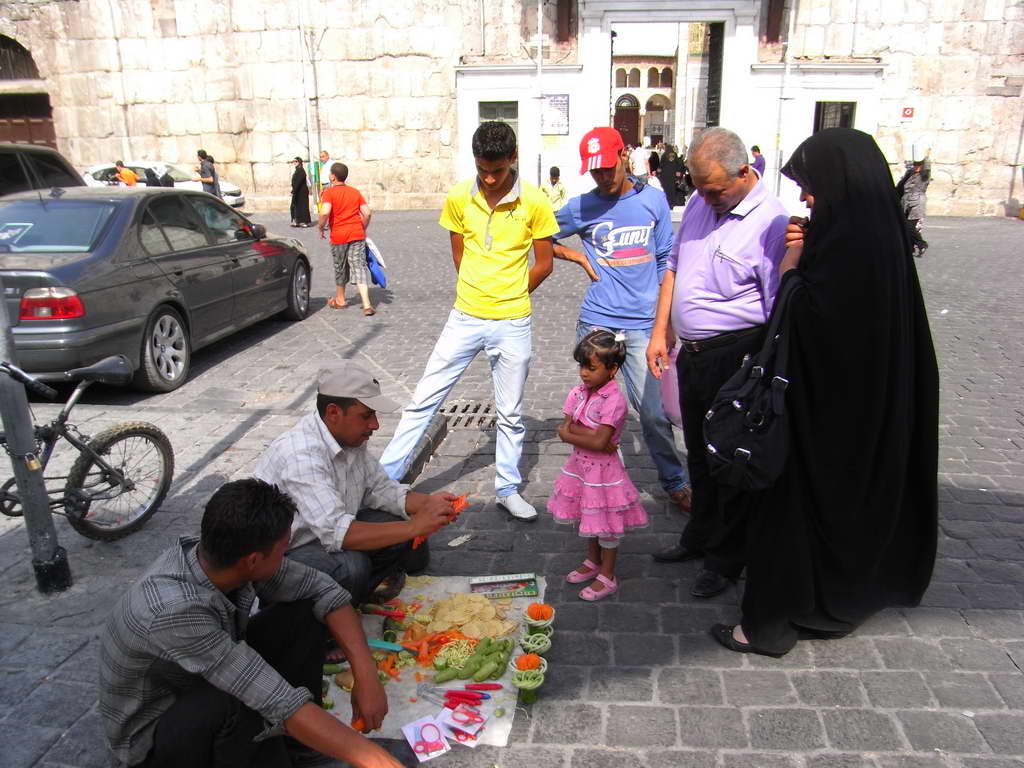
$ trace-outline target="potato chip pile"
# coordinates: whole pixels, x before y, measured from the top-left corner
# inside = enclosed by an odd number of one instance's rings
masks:
[[[505,619],[506,604],[495,605],[492,601],[478,594],[458,594],[436,604],[432,611],[432,619],[427,628],[429,632],[439,632],[454,628],[468,636],[477,638],[490,637],[495,638],[504,636],[512,632],[517,626],[517,621]]]

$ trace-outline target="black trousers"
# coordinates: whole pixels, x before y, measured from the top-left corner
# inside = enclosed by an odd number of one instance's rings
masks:
[[[154,736],[154,744],[142,766],[152,768],[292,768],[284,737],[272,737],[256,743],[252,740],[267,727],[263,717],[236,698],[206,682],[202,681],[178,696],[173,706],[158,719]],[[253,617],[246,632],[246,642],[292,685],[306,687],[319,700],[321,690],[323,651],[328,630],[314,617],[312,600],[276,604]]]
[[[402,571],[414,573],[425,568],[429,559],[429,542],[423,542],[420,547],[414,550],[408,541],[374,550],[365,551],[345,550],[338,552],[328,552],[318,540],[294,548],[287,553],[288,557],[329,575],[352,595],[353,604],[358,605],[365,603],[379,584],[385,579]],[[398,521],[395,516],[382,510],[366,509],[359,512],[356,517],[357,521],[372,523]]]
[[[914,219],[906,218],[907,232],[912,242],[912,246],[916,246],[919,249],[925,249],[929,246],[924,239],[920,227],[920,219]]]
[[[752,497],[748,493],[720,484],[711,476],[703,436],[703,420],[719,389],[738,369],[745,354],[758,352],[763,342],[763,330],[726,345],[699,352],[689,352],[682,348],[677,358],[677,365],[684,438],[687,446],[688,466],[692,490],[692,506],[689,520],[680,537],[680,546],[705,553],[704,567],[731,578],[739,577],[745,564],[744,550],[747,519],[752,510]]]

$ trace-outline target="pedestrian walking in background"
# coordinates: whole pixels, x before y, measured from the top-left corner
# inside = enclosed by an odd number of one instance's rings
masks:
[[[369,298],[368,289],[370,275],[366,259],[366,229],[373,213],[360,191],[346,184],[349,171],[347,166],[341,163],[333,163],[330,172],[331,185],[321,194],[318,219],[320,238],[324,238],[329,228],[331,249],[335,272],[336,295],[328,300],[328,305],[335,309],[346,308],[345,285],[349,283],[356,285],[362,304],[364,317],[376,314]]]
[[[810,209],[810,226],[795,222],[787,229],[787,251],[781,266],[782,280],[801,279],[802,287],[792,295],[780,332],[788,338],[786,409],[790,448],[783,472],[772,487],[759,494],[756,513],[746,516],[748,555],[741,624],[713,626],[713,637],[730,650],[780,656],[794,647],[801,630],[817,637],[838,637],[852,631],[875,612],[889,606],[917,605],[929,584],[936,555],[939,385],[936,358],[920,287],[887,162],[872,136],[850,128],[822,130],[802,143],[781,171],[801,187],[801,197]]]
[[[930,180],[930,161],[927,156],[923,160],[914,160],[896,187],[900,198],[901,207],[907,223],[908,232],[913,244],[913,256],[918,257],[923,256],[928,247],[928,243],[924,240],[922,232],[926,201],[926,193]]]
[[[673,147],[669,146],[662,157],[660,169],[660,178],[665,196],[670,209],[685,202],[685,198],[680,195],[678,187],[682,182],[682,165]]]
[[[644,148],[641,143],[630,151],[629,160],[632,174],[640,180],[645,182],[649,171],[649,163],[650,149]]]
[[[542,185],[542,189],[548,197],[552,205],[553,210],[557,211],[567,203],[567,192],[565,186],[560,180],[560,169],[556,166],[551,166],[549,173],[549,180]]]
[[[301,158],[297,156],[293,159],[294,170],[291,180],[291,197],[290,214],[292,227],[311,227],[311,221],[309,202],[309,189],[307,175]]]
[[[751,153],[753,157],[752,167],[756,170],[759,176],[763,178],[766,162],[764,157],[762,154],[758,145],[753,145],[751,148]]]
[[[557,430],[560,439],[574,448],[557,479],[547,506],[556,522],[577,525],[580,537],[587,539],[587,555],[582,565],[566,575],[566,581],[573,584],[591,581],[578,595],[585,601],[598,601],[618,591],[615,569],[619,543],[627,530],[647,526],[649,517],[639,501],[639,494],[625,469],[619,445],[627,411],[625,399],[614,378],[626,359],[625,334],[596,330],[586,335],[576,346],[573,356],[579,366],[581,382],[570,391],[563,408],[564,420]]]
[[[219,180],[215,166],[214,158],[209,155],[203,149],[197,150],[197,157],[200,163],[196,171],[197,174],[193,181],[201,181],[204,192],[220,197]]]

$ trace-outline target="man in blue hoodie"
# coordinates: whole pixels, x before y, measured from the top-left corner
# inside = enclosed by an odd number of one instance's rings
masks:
[[[629,156],[618,130],[600,126],[588,132],[580,142],[581,174],[589,172],[597,187],[590,192],[574,197],[555,214],[560,230],[555,237],[554,257],[580,264],[592,281],[581,306],[577,327],[577,341],[596,328],[624,334],[628,357],[622,369],[629,402],[639,414],[643,436],[665,491],[683,511],[690,512],[689,476],[685,465],[675,452],[671,428],[662,406],[660,383],[647,369],[646,350],[654,322],[659,288],[673,240],[671,217],[664,193],[629,175]],[[583,242],[585,254],[565,247],[557,241],[577,234]]]

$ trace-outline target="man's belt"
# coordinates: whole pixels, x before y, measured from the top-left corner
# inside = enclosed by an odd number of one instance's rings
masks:
[[[696,340],[680,339],[682,349],[690,353],[697,353],[729,345],[763,331],[764,325],[760,325],[734,332],[724,333],[704,339]]]

